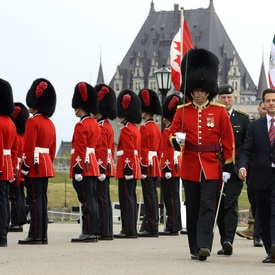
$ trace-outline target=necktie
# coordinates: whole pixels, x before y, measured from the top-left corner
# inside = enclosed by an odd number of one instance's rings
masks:
[[[270,122],[271,124],[269,130],[269,137],[271,145],[272,146],[274,142],[275,136],[275,128],[274,124],[275,120],[274,118],[271,118]]]

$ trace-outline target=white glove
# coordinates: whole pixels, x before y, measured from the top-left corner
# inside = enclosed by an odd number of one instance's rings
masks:
[[[104,174],[100,174],[98,177],[98,178],[100,181],[104,181],[106,179],[106,175]]]
[[[25,177],[27,175],[29,171],[21,170],[22,173]]]
[[[75,174],[75,180],[79,182],[83,180],[83,178],[82,174]]]
[[[128,180],[129,180],[133,179],[133,175],[125,175],[125,179]]]
[[[168,179],[170,179],[172,176],[171,172],[166,172],[165,174],[165,178]]]
[[[148,176],[144,174],[143,174],[141,175],[143,180],[144,179]]]
[[[228,183],[227,182],[230,178],[231,177],[231,173],[225,172],[223,172],[222,175],[222,179],[224,183]]]
[[[177,132],[175,134],[177,143],[180,145],[184,145],[185,144],[186,134],[187,133]]]

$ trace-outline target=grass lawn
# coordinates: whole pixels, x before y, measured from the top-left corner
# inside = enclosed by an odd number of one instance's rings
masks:
[[[71,209],[72,206],[78,206],[79,204],[77,196],[75,191],[72,185],[72,181],[67,174],[56,174],[56,177],[49,180],[48,193],[48,207],[49,209],[66,207]],[[249,210],[249,205],[246,188],[246,184],[245,183],[239,198],[239,210]],[[117,180],[112,178],[110,186],[111,202],[118,202],[118,184]],[[138,181],[136,193],[137,193],[137,200],[140,201],[141,190],[141,186],[140,181]],[[160,189],[158,189],[158,193],[160,196]],[[184,199],[184,192],[183,194],[183,201]]]

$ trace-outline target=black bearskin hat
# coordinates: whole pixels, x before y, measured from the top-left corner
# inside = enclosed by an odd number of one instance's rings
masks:
[[[39,112],[48,117],[52,116],[55,110],[56,104],[56,93],[54,88],[52,84],[47,80],[43,78],[37,78],[32,84],[27,94],[26,99],[26,103],[29,108],[33,108],[38,110]]]
[[[11,116],[13,112],[14,108],[13,96],[12,89],[10,83],[2,79],[0,79],[0,115],[4,115]]]
[[[125,118],[127,121],[132,122],[138,124],[141,122],[142,118],[141,107],[141,103],[139,98],[137,94],[130,90],[127,90],[127,89],[120,92],[117,99],[117,103],[118,117],[123,118]]]
[[[183,104],[182,98],[178,95],[174,94],[170,94],[172,95],[167,96],[163,104],[163,118],[165,118],[172,122],[173,119],[176,112],[177,108],[178,105]]]
[[[26,121],[29,117],[29,113],[27,107],[23,104],[19,102],[15,102],[14,105],[14,111],[11,117],[16,127],[17,133],[20,134],[24,134],[25,132],[25,127]]]
[[[95,86],[95,89],[97,93],[99,109],[99,113],[101,113],[103,117],[110,118],[108,119],[114,120],[117,116],[117,112],[116,95],[113,89],[109,86],[105,84],[99,84]]]
[[[181,91],[184,95],[185,79],[186,76],[186,89],[185,93],[188,98],[192,99],[191,93],[194,89],[198,88],[202,89],[208,93],[208,98],[210,101],[217,95],[218,91],[217,81],[218,75],[218,71],[219,61],[216,55],[209,51],[204,49],[199,49],[195,48],[188,51],[183,58],[181,65],[181,76],[182,78]]]
[[[93,86],[85,82],[79,82],[75,87],[73,96],[72,101],[72,108],[75,109],[81,108],[87,112],[88,113],[97,114],[98,112],[98,105],[97,94]]]
[[[148,89],[141,89],[138,95],[140,99],[141,103],[142,112],[144,112],[148,113],[152,115],[157,114],[155,115],[160,115],[162,114],[162,110],[158,95],[157,94],[155,91]]]

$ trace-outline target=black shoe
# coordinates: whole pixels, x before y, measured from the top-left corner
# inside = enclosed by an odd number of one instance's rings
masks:
[[[167,230],[162,231],[164,232],[159,232],[159,235],[170,236],[178,236],[179,234],[177,231],[175,232]]]
[[[42,244],[48,244],[48,239],[44,238],[43,240],[42,238]]]
[[[224,255],[232,255],[233,251],[233,249],[232,245],[229,241],[225,241],[222,246],[222,248],[224,251]]]
[[[222,249],[217,251],[217,255],[225,255],[224,250]]]
[[[199,258],[199,257],[198,253],[192,253],[191,255],[191,259],[194,260],[198,260]]]
[[[275,263],[275,244],[272,244],[271,248],[270,257],[270,261],[271,263]]]
[[[139,236],[135,235],[128,235],[124,233],[120,232],[122,233],[116,234],[114,236],[114,238],[124,239],[122,238],[127,239],[132,238],[136,238]]]
[[[113,236],[98,236],[98,240],[113,240]]]
[[[207,258],[208,257],[210,256],[210,250],[207,248],[202,248],[199,250],[198,257],[199,255],[198,260],[203,261],[205,261]]]
[[[10,225],[9,228],[9,232],[23,232],[23,227],[18,225]]]
[[[265,255],[267,256],[262,260],[262,263],[271,263],[271,259],[270,254]]]
[[[24,240],[20,240],[19,239],[18,244],[26,245],[31,244],[42,244],[42,239],[36,239],[29,237],[25,238]]]
[[[0,239],[0,247],[7,247],[7,239]]]
[[[263,243],[261,239],[257,237],[256,236],[253,240],[253,243],[254,247],[263,247]]]
[[[159,233],[157,232],[150,232],[146,230],[143,231],[139,233],[138,232],[138,237],[159,237]]]
[[[73,238],[72,237],[71,242],[77,243],[82,242],[97,242],[98,240],[97,236],[95,235],[82,234],[77,238]]]

